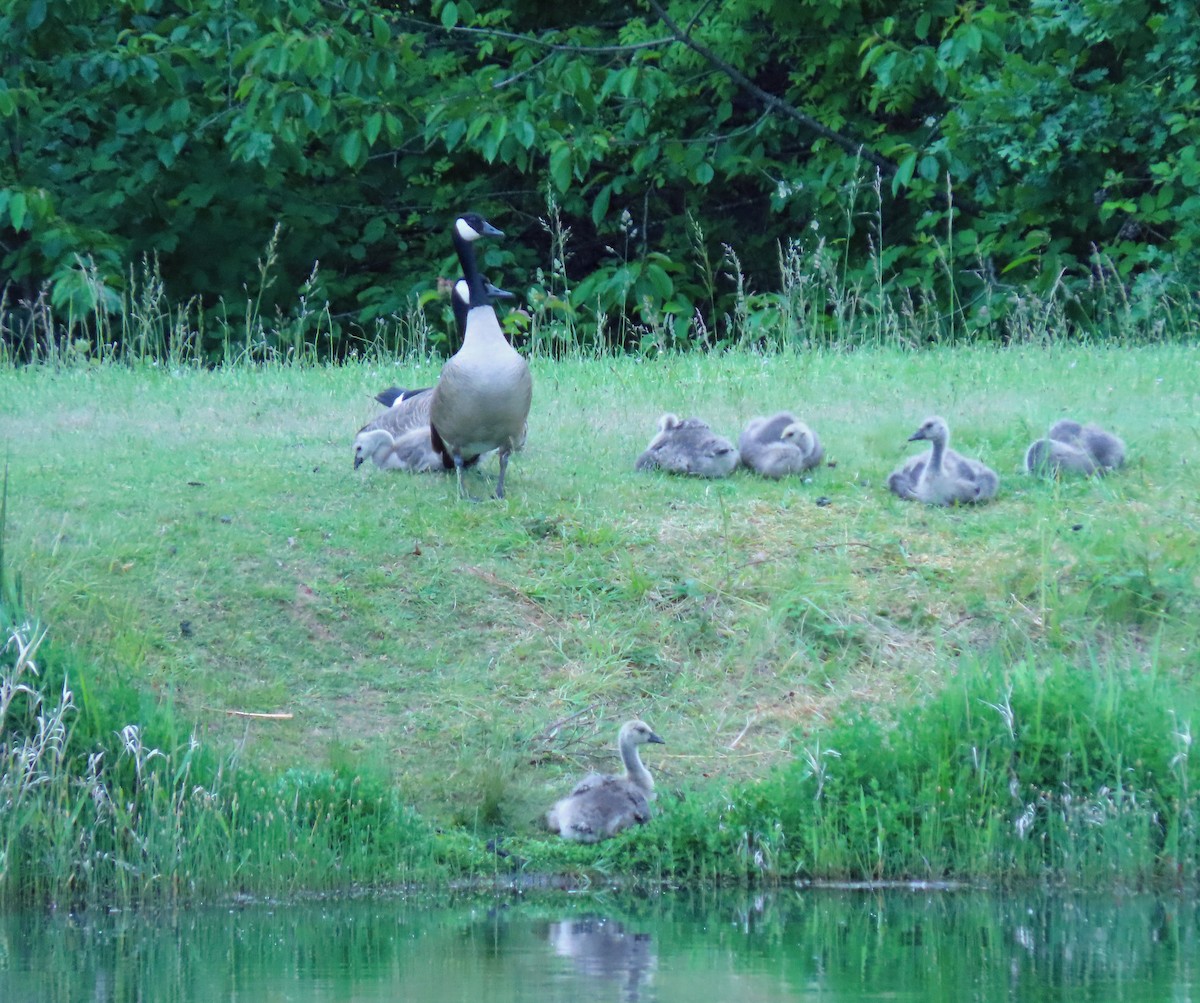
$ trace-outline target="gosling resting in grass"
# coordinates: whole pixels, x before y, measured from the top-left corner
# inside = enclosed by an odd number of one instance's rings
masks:
[[[1050,438],[1037,439],[1030,445],[1025,454],[1024,465],[1028,473],[1040,476],[1055,476],[1065,473],[1073,473],[1090,476],[1103,469],[1087,451],[1072,443]]]
[[[1069,419],[1062,419],[1055,423],[1049,431],[1049,439],[1069,444],[1088,453],[1095,461],[1100,472],[1107,472],[1123,466],[1126,458],[1125,444],[1120,438],[1097,425],[1093,423],[1081,424]]]
[[[354,441],[354,469],[358,468],[368,458],[382,469],[400,469],[412,472],[425,472],[454,469],[433,446],[429,417],[432,395],[428,389],[405,391],[398,390],[393,404],[359,430]]]
[[[793,474],[798,474],[817,466],[823,458],[824,452],[818,437],[806,424],[789,412],[780,412],[769,417],[758,417],[751,419],[739,438],[738,449],[742,464],[766,477],[776,479]]]
[[[995,472],[980,461],[964,457],[949,448],[949,428],[942,417],[933,416],[925,420],[908,441],[928,440],[932,446],[930,451],[901,465],[888,478],[888,488],[902,498],[942,506],[980,503],[993,498],[997,492],[999,480]]]
[[[546,816],[547,828],[566,839],[586,843],[598,842],[636,824],[644,824],[650,817],[650,803],[655,796],[652,777],[641,761],[638,749],[643,744],[666,744],[644,721],[632,720],[622,725],[618,735],[618,746],[625,769],[622,775],[591,774],[579,783],[568,796],[558,801]]]
[[[727,477],[739,465],[739,452],[729,440],[714,433],[706,422],[698,418],[682,419],[668,412],[660,418],[657,433],[635,463],[635,469],[641,471],[659,469],[672,473],[712,478]]]
[[[428,425],[418,425],[396,438],[385,428],[376,428],[360,432],[356,438],[354,464],[355,470],[368,458],[380,469],[398,469],[416,473],[444,470],[444,466],[441,455],[433,448]]]

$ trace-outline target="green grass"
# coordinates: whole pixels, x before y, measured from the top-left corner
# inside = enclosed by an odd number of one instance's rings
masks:
[[[0,418],[10,479],[5,558],[55,643],[70,648],[80,693],[124,687],[171,711],[176,730],[258,776],[372,773],[377,797],[445,829],[440,852],[472,859],[471,839],[501,832],[539,867],[595,867],[676,839],[679,853],[696,853],[710,806],[804,761],[816,738],[938,699],[964,665],[979,665],[989,694],[1009,664],[1154,682],[1161,701],[1193,682],[1200,573],[1200,420],[1194,415],[1198,350],[1186,345],[1132,347],[1051,345],[911,351],[537,360],[528,447],[510,466],[507,502],[457,503],[452,478],[351,469],[353,432],[377,410],[370,396],[387,384],[429,384],[437,371],[431,364],[199,368],[76,364],[0,369]],[[793,409],[821,434],[829,464],[807,479],[768,483],[743,472],[718,483],[633,472],[662,410],[701,415],[732,439],[749,417],[781,408]],[[660,785],[666,835],[613,850],[559,846],[538,840],[538,817],[579,771],[614,766],[611,745],[620,721],[643,715],[670,744],[647,754]],[[932,510],[893,498],[883,486],[890,468],[915,450],[906,437],[933,411],[949,418],[956,448],[986,460],[1002,475],[999,500],[976,510]],[[1100,422],[1126,438],[1130,467],[1103,480],[1033,481],[1018,472],[1025,447],[1062,414]],[[819,874],[790,849],[767,852],[748,835],[725,862],[696,866],[728,874],[739,851],[749,875],[773,854],[789,868]],[[911,873],[915,868],[885,854],[866,859],[831,855],[825,873]],[[288,721],[236,717],[230,711],[292,714]],[[305,884],[303,873],[259,880]]]

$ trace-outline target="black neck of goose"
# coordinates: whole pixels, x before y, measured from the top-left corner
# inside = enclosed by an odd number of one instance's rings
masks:
[[[485,279],[477,264],[473,242],[468,240],[461,236],[456,228],[453,235],[453,240],[458,256],[462,270],[463,276],[467,283],[469,292],[469,307],[472,308],[489,305],[490,301],[487,292]]]
[[[457,332],[460,338],[464,337],[465,332],[467,317],[470,307],[456,293],[452,292],[452,308],[455,320]]]

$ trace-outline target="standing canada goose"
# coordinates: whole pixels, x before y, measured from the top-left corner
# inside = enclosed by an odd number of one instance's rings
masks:
[[[948,448],[950,429],[942,417],[933,416],[925,420],[908,441],[928,440],[933,446],[924,456],[910,460],[895,470],[888,479],[888,488],[901,497],[934,505],[946,505],[983,502],[994,497],[998,488],[999,479],[995,472],[978,460],[969,459]]]
[[[797,420],[792,413],[784,411],[769,417],[758,417],[751,419],[739,438],[738,447],[742,463],[763,476],[776,479],[791,474],[801,473],[818,465],[824,454],[819,438],[805,423]]]
[[[568,796],[558,801],[546,816],[548,828],[569,840],[591,843],[611,836],[635,824],[645,823],[650,817],[650,803],[655,797],[652,777],[641,761],[637,747],[646,744],[666,744],[644,721],[631,720],[621,726],[618,736],[618,746],[625,769],[621,775],[591,774],[578,784]]]
[[[635,463],[635,469],[640,471],[659,469],[672,473],[716,478],[728,476],[739,464],[739,453],[729,440],[712,432],[710,425],[698,418],[680,419],[676,414],[666,413],[659,420],[657,433]]]
[[[475,260],[474,241],[485,235],[501,235],[500,231],[476,214],[467,214],[456,219],[452,236],[469,292],[469,305],[461,349],[445,363],[431,395],[430,422],[434,446],[455,466],[460,497],[468,497],[463,484],[463,467],[468,461],[494,449],[499,450],[499,475],[494,496],[504,498],[504,481],[510,454],[524,446],[532,394],[532,380],[527,362],[507,341],[487,296],[487,287]]]
[[[1125,444],[1119,437],[1092,423],[1082,425],[1070,419],[1061,419],[1052,426],[1049,432],[1049,437],[1054,440],[1071,444],[1085,451],[1093,457],[1102,473],[1124,466],[1126,454]]]
[[[460,344],[464,337],[467,317],[469,310],[469,289],[465,279],[459,278],[451,289],[451,303]],[[406,389],[393,386],[375,395],[375,399],[386,407],[390,407],[399,400],[406,399],[426,392],[433,387]],[[497,287],[485,279],[487,294],[489,301],[500,299],[516,299],[516,294]]]
[[[358,468],[365,460],[370,459],[381,469],[398,469],[416,473],[445,470],[441,455],[433,448],[428,424],[416,426],[396,438],[385,428],[376,428],[360,432],[355,439],[354,469]]]
[[[1055,476],[1064,472],[1081,474],[1089,476],[1102,469],[1091,454],[1073,443],[1051,438],[1043,438],[1037,440],[1030,445],[1025,454],[1024,465],[1027,473],[1044,476]]]

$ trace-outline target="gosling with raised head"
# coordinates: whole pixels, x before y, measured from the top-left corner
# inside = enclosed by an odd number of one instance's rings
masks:
[[[928,440],[932,447],[930,451],[901,465],[888,478],[888,488],[901,497],[933,505],[974,504],[992,499],[997,492],[999,479],[995,472],[980,461],[964,457],[949,448],[949,428],[942,417],[934,416],[925,420],[908,441]]]
[[[787,475],[801,473],[818,465],[823,458],[824,452],[818,437],[806,424],[787,411],[767,417],[752,418],[739,437],[738,445],[741,461],[745,466],[768,478],[777,479]]]
[[[547,828],[566,839],[586,843],[598,842],[636,824],[643,824],[651,817],[650,803],[655,797],[652,777],[640,759],[638,747],[645,744],[666,744],[644,721],[632,720],[622,725],[618,735],[618,746],[625,769],[623,774],[615,775],[592,774],[579,783],[568,796],[559,800],[546,815]]]
[[[682,419],[668,412],[660,418],[657,433],[635,463],[635,469],[640,471],[660,469],[670,473],[716,478],[728,476],[739,465],[739,452],[729,440],[714,433],[706,422],[698,418]]]

